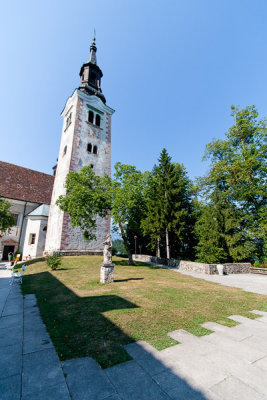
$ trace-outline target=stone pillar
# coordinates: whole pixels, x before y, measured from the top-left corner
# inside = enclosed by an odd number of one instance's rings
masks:
[[[102,263],[100,267],[100,283],[103,284],[112,283],[114,280],[114,264],[106,264]]]

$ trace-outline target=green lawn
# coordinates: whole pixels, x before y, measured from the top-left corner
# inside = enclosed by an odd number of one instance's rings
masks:
[[[115,267],[115,282],[108,285],[99,285],[99,278],[101,257],[93,256],[82,256],[78,257],[64,257],[61,270],[51,271],[43,261],[29,266],[23,280],[23,294],[35,293],[42,316],[61,360],[87,356],[91,356],[104,368],[131,359],[122,345],[139,340],[145,340],[159,350],[177,343],[166,335],[169,331],[181,328],[199,336],[210,333],[199,325],[206,321],[212,321],[231,326],[236,323],[226,318],[233,313],[253,318],[249,311],[255,309],[267,311],[267,296],[248,293],[238,289],[226,287],[159,268],[138,263],[135,267],[129,267],[126,260],[114,257]]]

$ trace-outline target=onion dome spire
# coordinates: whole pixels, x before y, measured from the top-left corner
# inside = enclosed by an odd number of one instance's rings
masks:
[[[96,55],[97,49],[95,41],[95,33],[90,48],[90,53],[88,61],[82,65],[80,72],[81,81],[79,89],[89,94],[90,95],[94,95],[98,97],[106,104],[106,101],[101,89],[101,79],[103,75],[102,71],[97,64],[97,60]]]

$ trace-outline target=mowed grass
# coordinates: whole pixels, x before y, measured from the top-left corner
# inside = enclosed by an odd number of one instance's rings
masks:
[[[140,263],[133,267],[128,266],[127,260],[114,257],[115,267],[115,282],[107,285],[99,285],[100,264],[103,258],[96,256],[82,256],[78,257],[63,257],[61,270],[51,271],[43,261],[29,266],[23,280],[23,294],[35,293],[41,314],[61,360],[87,356],[91,356],[104,368],[129,360],[131,356],[124,350],[123,345],[139,340],[145,340],[159,350],[178,343],[167,336],[168,332],[182,328],[198,336],[211,333],[199,325],[204,322],[212,321],[231,326],[235,323],[226,317],[237,314],[252,318],[256,317],[248,311],[255,309],[267,311],[267,296],[248,293],[238,289],[223,286],[177,273],[172,271],[150,266]]]

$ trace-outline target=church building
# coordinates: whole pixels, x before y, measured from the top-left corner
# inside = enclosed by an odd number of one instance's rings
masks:
[[[0,196],[11,204],[10,210],[15,220],[15,225],[10,229],[4,232],[0,232],[0,259],[7,260],[7,256],[9,252],[13,253],[18,252],[24,255],[24,259],[29,256],[34,257],[39,257],[43,255],[46,236],[48,215],[54,181],[54,176],[12,164],[0,161]]]
[[[50,188],[50,193],[43,202],[35,202],[35,197],[27,197],[29,206],[23,212],[23,220],[27,220],[27,225],[24,221],[23,235],[19,241],[20,248],[24,256],[38,257],[41,253],[50,254],[55,251],[59,251],[66,255],[100,253],[103,249],[103,243],[110,231],[110,217],[97,219],[96,238],[93,242],[84,239],[82,231],[77,227],[72,228],[68,213],[61,211],[56,204],[58,197],[65,194],[65,182],[67,174],[71,171],[79,172],[84,166],[90,166],[97,175],[102,176],[106,174],[110,175],[111,165],[111,116],[115,111],[106,104],[106,100],[101,88],[101,79],[103,74],[97,63],[95,38],[93,38],[88,61],[82,65],[80,72],[80,85],[68,99],[62,112],[63,123],[61,139],[57,165],[54,169],[54,177],[47,174]],[[0,196],[12,201],[7,191],[7,184],[4,188],[0,186]],[[21,193],[26,188],[27,182],[22,179],[20,183]],[[5,238],[11,240],[15,251],[17,246],[12,238]],[[10,173],[0,168],[0,175]],[[9,176],[2,176],[3,180],[12,180]],[[2,253],[8,249],[7,244],[5,250],[2,244]],[[33,240],[35,244],[35,250],[31,245]],[[40,194],[44,189],[40,184]],[[51,198],[52,181],[54,181]],[[37,235],[40,240],[36,242]],[[33,173],[38,171],[29,170]],[[7,231],[6,236],[10,236]],[[43,234],[39,234],[42,230]],[[23,169],[22,167],[14,166]]]

